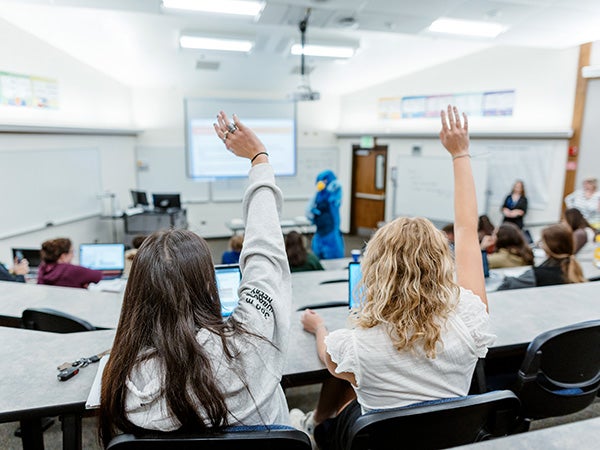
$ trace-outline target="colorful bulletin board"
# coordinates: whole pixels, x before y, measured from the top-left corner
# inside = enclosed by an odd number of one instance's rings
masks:
[[[398,120],[404,118],[422,118],[439,117],[440,110],[446,108],[448,104],[456,105],[462,111],[471,116],[512,116],[515,102],[515,90],[503,90],[475,93],[464,93],[423,96],[387,97],[378,99],[378,115],[380,119],[391,120]]]
[[[57,80],[34,76],[4,72],[0,72],[0,105],[4,105],[46,109],[58,109],[59,99],[58,84]]]

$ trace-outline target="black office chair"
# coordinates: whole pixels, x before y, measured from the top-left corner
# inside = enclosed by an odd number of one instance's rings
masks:
[[[516,427],[520,408],[519,399],[510,391],[496,391],[485,394],[426,402],[406,407],[368,413],[359,417],[349,431],[347,450],[390,450],[399,448],[442,449],[507,435]]]
[[[193,434],[176,432],[170,433],[149,432],[142,435],[125,434],[119,435],[112,439],[108,445],[107,450],[204,450],[311,450],[310,438],[303,432],[287,426],[272,425],[270,426],[242,427],[231,427],[222,432],[213,432]]]
[[[60,311],[48,308],[31,308],[23,311],[22,316],[23,327],[27,329],[59,333],[68,333],[98,330],[87,321]]]
[[[600,391],[600,319],[580,323],[545,332],[536,337],[530,344],[518,374],[516,385],[513,390],[522,402],[523,431],[527,430],[532,420],[560,416],[580,411],[592,403]]]

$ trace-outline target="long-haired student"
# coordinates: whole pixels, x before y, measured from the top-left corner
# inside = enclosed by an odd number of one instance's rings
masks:
[[[354,329],[344,329],[328,332],[321,317],[313,311],[307,310],[302,317],[303,328],[316,335],[317,352],[334,378],[323,387],[317,410],[303,416],[298,410],[292,410],[292,423],[310,432],[317,425],[314,435],[320,448],[345,448],[345,432],[360,414],[372,410],[398,407],[429,400],[467,395],[477,360],[485,355],[494,338],[488,332],[487,302],[477,229],[476,196],[470,161],[467,117],[461,118],[456,108],[448,107],[442,114],[441,142],[450,154],[454,172],[455,246],[455,265],[452,259],[446,236],[425,218],[398,218],[377,231],[368,243],[361,263],[364,300]]]
[[[282,193],[275,184],[274,173],[264,146],[254,133],[235,117],[232,124],[222,111],[215,126],[217,135],[234,155],[251,160],[249,179],[242,206],[246,224],[244,244],[240,259],[242,278],[239,291],[240,303],[229,318],[223,319],[210,251],[205,241],[193,233],[185,230],[160,231],[146,238],[135,258],[128,281],[113,348],[102,378],[100,421],[100,434],[105,445],[117,432],[130,432],[140,429],[167,431],[182,429],[200,430],[235,425],[286,424],[290,422],[286,401],[280,384],[288,343],[291,296],[291,277],[278,217],[282,202]]]

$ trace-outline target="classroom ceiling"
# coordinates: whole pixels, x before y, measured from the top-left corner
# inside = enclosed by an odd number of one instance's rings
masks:
[[[301,57],[290,55],[290,45],[301,40],[298,24],[310,6],[311,10],[306,41],[332,41],[357,44],[359,50],[347,61],[308,57],[311,87],[322,93],[343,94],[376,84],[493,46],[523,46],[545,48],[565,48],[600,39],[600,0],[267,0],[259,19],[196,13],[170,12],[163,9],[161,0],[0,0],[0,19],[16,26],[126,85],[134,87],[180,88],[189,92],[214,92],[220,95],[228,91],[283,93],[293,91],[300,83],[299,66]],[[178,39],[182,31],[251,38],[256,44],[250,54],[239,54],[179,49]],[[440,16],[462,19],[497,22],[509,28],[494,39],[450,37],[429,32],[427,27]],[[18,42],[9,44],[18,51]]]

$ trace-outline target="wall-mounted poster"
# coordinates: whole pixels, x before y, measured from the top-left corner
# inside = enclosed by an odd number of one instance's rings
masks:
[[[0,105],[4,105],[35,108],[44,108],[57,109],[59,101],[58,88],[58,83],[56,80],[33,76],[6,72],[0,72]]]
[[[391,97],[379,99],[379,104],[378,114],[380,119],[397,120],[404,118],[428,118],[439,117],[440,110],[446,108],[448,104],[455,105],[469,116],[512,116],[516,97],[515,90],[501,90],[497,91],[447,94],[412,96],[405,96],[400,99]]]

